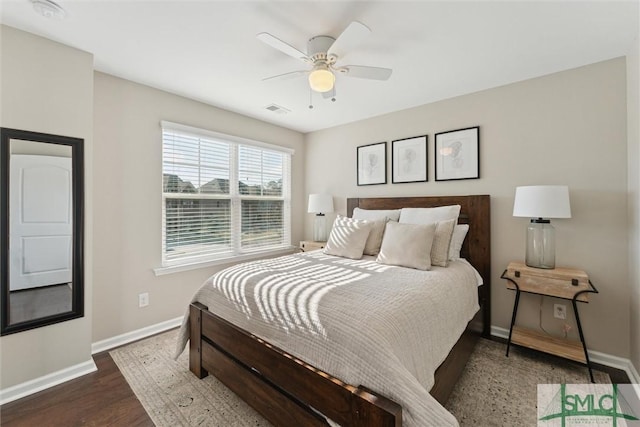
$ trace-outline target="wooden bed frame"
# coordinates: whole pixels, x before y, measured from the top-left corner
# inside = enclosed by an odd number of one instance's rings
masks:
[[[398,404],[363,387],[347,384],[237,327],[212,313],[203,305],[197,302],[190,305],[190,370],[200,378],[212,374],[276,426],[329,426],[322,414],[344,427],[398,427],[402,425],[402,408]],[[490,332],[490,199],[488,195],[460,196],[347,199],[348,216],[352,215],[354,208],[373,209],[397,209],[403,207],[433,207],[456,204],[462,205],[459,223],[468,223],[470,227],[462,251],[463,256],[478,270],[485,284],[478,288],[480,309],[448,356],[435,373],[436,382],[430,392],[440,403],[444,404],[462,372],[479,336],[488,337]]]

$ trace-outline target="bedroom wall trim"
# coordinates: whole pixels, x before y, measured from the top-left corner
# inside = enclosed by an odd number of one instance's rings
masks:
[[[631,359],[624,358],[593,350],[588,350],[589,358],[591,362],[618,369],[624,370],[632,383],[636,384],[640,384],[640,376],[630,360]],[[492,336],[504,339],[508,339],[509,331],[508,329],[492,325],[491,328],[491,336]],[[640,391],[637,387],[636,389],[639,393],[640,397]]]
[[[204,262],[200,262],[191,264],[184,264],[172,266],[155,268],[153,270],[156,276],[158,276],[175,273],[214,266],[234,263],[256,259],[259,259],[290,254],[297,250],[297,246],[292,245],[286,248],[270,251],[262,251],[258,253],[249,253],[242,255],[237,255]]]
[[[0,390],[0,405],[2,405],[38,392],[98,370],[92,358],[90,360],[66,368],[26,382]]]
[[[113,337],[93,343],[91,347],[92,355],[105,351],[142,339],[180,326],[184,317],[182,316],[165,321]]]

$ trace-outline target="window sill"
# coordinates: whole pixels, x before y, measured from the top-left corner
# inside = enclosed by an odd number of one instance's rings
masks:
[[[297,248],[294,246],[290,246],[285,248],[265,251],[256,252],[222,258],[206,261],[164,267],[154,268],[153,270],[156,276],[171,274],[181,272],[220,265],[268,257],[279,255],[292,254]]]

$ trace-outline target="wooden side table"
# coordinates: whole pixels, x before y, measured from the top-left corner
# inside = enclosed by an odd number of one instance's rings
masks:
[[[299,246],[299,247],[302,252],[306,252],[319,249],[323,249],[325,247],[326,243],[325,241],[308,241],[304,240],[306,241],[300,241]]]
[[[537,350],[586,364],[592,383],[594,380],[583,331],[578,312],[577,302],[588,303],[588,293],[599,293],[588,277],[587,273],[581,270],[565,268],[541,269],[529,267],[521,262],[511,262],[500,277],[507,280],[507,288],[516,291],[506,353],[508,358],[511,343]],[[558,337],[553,337],[531,329],[515,326],[516,318],[521,292],[554,297],[571,301],[581,342]]]

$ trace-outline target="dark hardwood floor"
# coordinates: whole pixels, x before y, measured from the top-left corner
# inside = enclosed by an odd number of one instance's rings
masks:
[[[34,427],[46,426],[51,427],[96,426],[155,426],[149,417],[108,353],[104,352],[94,356],[98,371],[67,382],[35,394],[4,405],[0,409],[0,425],[4,427]]]
[[[7,404],[0,407],[0,427],[34,427],[38,426],[57,427],[90,426],[130,426],[153,427],[153,423],[115,364],[107,351],[93,356],[99,371]],[[629,379],[624,371],[596,364],[592,364],[594,368],[608,373],[614,383],[630,383]],[[550,357],[551,363],[557,362],[558,364],[575,363],[560,358]],[[496,341],[507,341],[497,338]]]

